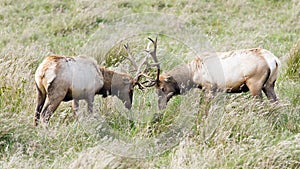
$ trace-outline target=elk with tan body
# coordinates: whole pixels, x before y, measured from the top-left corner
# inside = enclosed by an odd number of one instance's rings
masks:
[[[202,56],[194,58],[193,61],[187,64],[183,64],[176,68],[160,75],[160,67],[158,67],[157,79],[147,86],[151,86],[155,85],[159,99],[158,100],[159,109],[164,109],[169,101],[173,96],[182,94],[192,88],[199,88],[213,92],[218,91],[222,91],[230,93],[246,92],[250,91],[251,95],[255,97],[262,97],[262,90],[272,102],[277,101],[277,98],[274,89],[280,63],[278,58],[268,50],[259,48],[250,49],[236,50],[227,52],[205,53]],[[155,41],[150,38],[148,39],[154,44],[154,50],[149,53],[157,60],[156,52],[157,44],[157,38]]]
[[[68,101],[72,100],[72,104],[74,115],[77,115],[79,104],[79,100],[84,100],[88,103],[87,110],[90,114],[93,110],[94,95],[99,94],[105,98],[109,95],[114,95],[124,102],[126,109],[131,109],[132,105],[133,91],[135,86],[138,85],[141,90],[144,86],[138,82],[140,76],[144,75],[141,69],[143,63],[139,66],[139,70],[137,70],[137,74],[134,78],[128,74],[115,72],[103,67],[98,66],[95,60],[85,56],[72,57],[52,55],[45,58],[36,71],[35,76],[35,80],[37,91],[37,103],[34,121],[34,125],[37,126],[41,116],[45,123],[48,123],[52,114],[55,111],[62,101]],[[129,48],[127,44],[126,49],[129,53]],[[134,66],[138,67],[136,63]]]

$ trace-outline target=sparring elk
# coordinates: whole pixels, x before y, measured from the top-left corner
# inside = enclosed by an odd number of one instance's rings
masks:
[[[90,114],[93,110],[94,95],[99,94],[106,98],[109,95],[114,95],[124,102],[126,109],[131,109],[132,105],[133,91],[135,86],[138,85],[141,90],[144,86],[138,81],[143,74],[141,68],[145,61],[139,66],[135,63],[132,57],[127,57],[131,62],[136,64],[134,65],[138,70],[135,78],[128,74],[115,72],[103,67],[98,66],[95,60],[85,56],[70,57],[64,56],[53,55],[45,58],[36,71],[35,76],[35,80],[37,91],[37,103],[34,121],[34,125],[37,126],[41,115],[43,122],[48,123],[52,114],[55,111],[62,101],[68,101],[72,100],[72,106],[75,117],[77,113],[79,105],[79,100],[85,100],[87,103],[87,110]],[[126,50],[130,56],[129,46],[125,45]]]
[[[213,92],[218,91],[222,91],[230,93],[237,93],[250,91],[252,96],[262,98],[262,91],[265,93],[268,99],[273,102],[277,101],[277,98],[274,89],[280,63],[279,59],[267,49],[255,48],[253,49],[245,49],[226,52],[208,53],[204,53],[200,56],[193,59],[193,61],[187,64],[184,64],[160,75],[160,67],[157,67],[157,78],[149,86],[155,85],[159,99],[158,100],[159,109],[164,109],[169,101],[173,96],[182,94],[192,88],[199,88]],[[154,44],[154,51],[148,51],[157,62],[156,50],[157,46],[157,38],[155,41],[150,38],[148,39]]]

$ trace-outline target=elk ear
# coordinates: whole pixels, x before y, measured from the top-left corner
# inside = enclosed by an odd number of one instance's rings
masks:
[[[164,78],[164,81],[168,83],[171,82],[172,78],[172,76],[167,76],[169,77]]]

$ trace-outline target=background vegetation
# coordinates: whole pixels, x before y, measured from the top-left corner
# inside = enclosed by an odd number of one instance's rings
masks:
[[[0,4],[0,122],[0,168],[164,168],[300,168],[300,101],[299,66],[300,4],[298,0],[279,1],[275,0],[230,0],[225,2],[220,0],[204,1],[163,0],[157,1],[136,0],[94,1],[85,0],[75,1],[60,1],[2,0]],[[187,114],[191,112],[188,108],[192,108],[197,111],[188,122],[191,129],[179,134],[178,138],[166,141],[172,146],[153,151],[147,158],[137,158],[148,148],[141,143],[142,151],[130,151],[119,142],[114,146],[106,136],[112,135],[112,131],[106,131],[104,127],[85,116],[79,122],[74,120],[69,103],[63,103],[51,119],[49,130],[33,126],[33,116],[35,105],[35,96],[34,73],[38,65],[45,56],[52,53],[67,55],[87,54],[104,64],[106,59],[103,52],[90,52],[94,49],[84,47],[97,31],[101,31],[111,23],[118,23],[122,25],[122,20],[116,20],[124,16],[144,12],[164,13],[174,15],[192,25],[201,28],[201,32],[215,50],[221,51],[244,48],[261,47],[271,51],[282,60],[282,68],[275,88],[280,100],[280,104],[272,104],[267,101],[261,102],[254,100],[247,94],[236,94],[232,95],[218,94],[214,100],[210,101],[205,100],[200,91],[194,91],[198,97],[183,96],[174,98],[168,108],[163,114],[159,123],[149,123],[153,115],[140,117],[141,121],[135,123],[121,112],[129,112],[115,108],[123,106],[114,98],[103,99],[98,96],[95,101],[97,112],[113,132],[118,131],[114,139],[137,141],[154,138],[171,129],[180,114]],[[136,90],[133,116],[137,115],[139,111],[148,112],[158,111],[154,91],[149,90],[143,93]],[[159,54],[170,52],[176,56],[183,52],[189,53],[185,47],[177,48],[169,44],[175,42],[168,38],[162,38]],[[124,39],[112,31],[107,33],[107,39],[114,38]],[[185,38],[192,39],[196,35],[192,33]],[[109,50],[100,46],[98,50]],[[82,115],[85,109],[81,105]],[[164,65],[169,60],[163,60]]]

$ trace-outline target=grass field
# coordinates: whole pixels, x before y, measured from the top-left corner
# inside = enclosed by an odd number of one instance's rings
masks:
[[[258,0],[200,1],[166,0],[154,1],[138,0],[92,1],[88,0],[72,1],[60,1],[2,0],[0,4],[0,162],[0,168],[300,168],[300,68],[300,9],[300,2],[296,0]],[[164,71],[171,69],[183,61],[187,62],[199,52],[208,51],[223,51],[236,49],[260,47],[270,50],[283,61],[275,89],[280,101],[277,105],[266,101],[257,101],[248,94],[228,94],[218,93],[213,100],[208,100],[200,90],[192,90],[185,95],[176,97],[172,100],[165,111],[158,113],[156,93],[152,88],[142,92],[135,89],[133,111],[126,110],[117,98],[111,97],[106,99],[96,96],[94,117],[87,116],[85,112],[85,104],[81,102],[79,122],[74,119],[70,106],[71,102],[62,103],[51,119],[48,131],[41,126],[33,127],[36,93],[34,81],[34,72],[44,57],[50,54],[75,55],[83,54],[91,56],[103,65],[119,70],[129,68],[126,61],[120,63],[122,54],[121,46],[128,41],[137,56],[146,47],[148,36],[159,38],[158,52]],[[157,122],[150,121],[158,115],[161,119]]]

